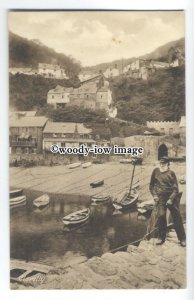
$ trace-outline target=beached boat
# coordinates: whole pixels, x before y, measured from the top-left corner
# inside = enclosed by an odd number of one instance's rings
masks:
[[[132,159],[122,159],[121,158],[120,163],[125,164],[131,164],[132,163]]]
[[[78,167],[82,164],[80,162],[76,162],[78,163],[74,163],[69,165],[68,166],[69,169],[73,169]]]
[[[14,189],[16,190],[11,190],[9,193],[10,199],[13,198],[17,197],[22,196],[23,192],[23,190],[21,189]]]
[[[93,164],[91,162],[87,162],[83,164],[82,163],[82,168],[87,168],[91,166]]]
[[[98,180],[96,181],[95,181],[91,183],[90,184],[91,187],[93,188],[101,186],[104,184],[104,180]]]
[[[10,264],[10,278],[11,282],[15,282],[27,285],[35,286],[44,282],[46,274],[53,268],[49,266],[36,263],[27,262],[20,260],[15,260],[11,259]]]
[[[88,208],[84,209],[83,209],[70,214],[64,217],[62,221],[63,221],[64,225],[76,225],[81,224],[88,220],[90,216],[90,209]]]
[[[113,201],[113,205],[115,209],[120,210],[122,210],[127,209],[132,207],[137,203],[139,194],[136,190],[131,190],[131,192],[130,193],[125,191],[123,193],[119,194],[117,198]]]
[[[93,196],[91,197],[91,201],[94,203],[101,203],[106,202],[110,199],[110,195],[103,193],[95,196]]]
[[[13,207],[22,205],[26,204],[26,197],[25,195],[21,195],[23,196],[15,197],[10,199],[10,207]]]
[[[151,198],[151,200],[147,200],[137,204],[137,211],[142,214],[144,214],[152,211],[154,206],[154,202]]]
[[[49,195],[47,194],[45,194],[39,197],[33,201],[33,205],[38,208],[40,208],[44,207],[48,205],[50,201]]]

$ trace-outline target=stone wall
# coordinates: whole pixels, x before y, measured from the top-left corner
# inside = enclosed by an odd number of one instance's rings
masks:
[[[143,153],[144,160],[149,161],[154,161],[158,160],[158,156],[162,145],[167,148],[167,155],[170,157],[176,157],[185,155],[185,148],[179,145],[174,142],[170,142],[166,136],[138,136],[140,135],[136,136],[127,137],[124,139],[125,145],[125,147],[143,147],[144,149],[144,155]]]

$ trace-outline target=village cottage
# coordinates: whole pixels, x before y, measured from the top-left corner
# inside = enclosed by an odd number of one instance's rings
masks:
[[[106,111],[109,116],[114,117],[117,115],[117,109],[113,105],[112,97],[112,93],[109,87],[109,82],[105,80],[102,74],[99,74],[98,76],[89,79],[81,83],[80,87],[76,88],[67,88],[58,86],[54,89],[50,90],[47,95],[47,103],[53,105],[55,108],[60,107],[64,107],[65,105],[70,106],[78,106],[87,109],[95,110],[102,109]]]
[[[93,138],[91,129],[87,128],[81,123],[63,122],[65,123],[59,122],[48,122],[44,129],[43,136],[43,150],[45,159],[53,163],[66,164],[79,160],[88,160],[90,157],[85,157],[80,154],[72,154],[62,155],[58,153],[55,154],[51,152],[50,148],[53,144],[59,147],[75,147],[79,148],[82,144],[88,147],[92,147],[95,143],[95,141]]]
[[[111,68],[113,67],[108,67],[105,72],[103,72],[104,77],[106,78],[110,78],[114,77],[119,76],[120,73],[118,67],[117,69],[117,65],[115,63],[115,67]]]
[[[43,63],[39,63],[38,66],[38,74],[47,78],[53,78],[62,79],[66,79],[68,78],[65,72],[65,70],[58,65]]]
[[[149,77],[154,71],[153,67],[150,64],[150,60],[138,59],[125,66],[123,73],[127,75],[128,77],[138,79],[147,80]]]
[[[50,151],[50,147],[52,144],[56,144],[60,147],[78,147],[83,144],[89,147],[91,147],[95,142],[95,140],[93,139],[91,134],[92,130],[88,128],[85,127],[82,123],[64,122],[51,122],[49,121],[46,125],[43,132],[43,150],[46,151]]]
[[[47,95],[47,103],[53,105],[55,109],[56,108],[64,108],[70,101],[69,96],[72,91],[73,91],[73,88],[66,88],[59,85],[57,85],[55,89],[50,89]]]
[[[31,117],[23,117],[19,119],[11,120],[10,121],[10,140],[9,138],[10,146],[10,153],[13,154],[17,154],[21,155],[24,154],[41,154],[42,152],[43,130],[48,120],[48,119],[44,117],[33,116]]]

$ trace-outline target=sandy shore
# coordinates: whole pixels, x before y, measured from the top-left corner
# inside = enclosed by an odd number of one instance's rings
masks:
[[[10,186],[16,188],[30,189],[50,193],[52,193],[86,195],[94,195],[103,192],[105,192],[114,197],[122,190],[130,185],[133,165],[129,164],[122,164],[118,162],[109,162],[104,164],[92,165],[91,167],[84,169],[81,167],[74,169],[68,169],[68,167],[63,165],[50,167],[42,166],[30,168],[19,168],[14,167],[10,168]],[[140,183],[140,200],[145,200],[150,198],[149,185],[150,178],[152,171],[158,164],[144,164],[141,166],[136,166],[134,180],[134,184],[138,179]],[[178,178],[185,173],[185,163],[171,163],[171,169],[175,171]],[[104,179],[104,185],[97,188],[91,188],[90,183],[99,179]],[[183,191],[183,195],[180,203],[185,203],[185,185],[179,185],[180,191]]]

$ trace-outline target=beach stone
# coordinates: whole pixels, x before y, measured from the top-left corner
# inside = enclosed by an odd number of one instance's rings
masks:
[[[143,289],[158,289],[162,288],[162,287],[154,282],[147,282],[140,287]]]
[[[170,264],[169,263],[162,260],[158,262],[158,267],[164,270],[171,271],[175,271],[175,267]]]
[[[137,251],[137,247],[133,245],[129,245],[127,249],[127,252],[130,253],[136,251]],[[143,250],[142,249],[142,251],[143,251]]]
[[[105,260],[100,259],[102,258],[95,257],[93,258],[87,262],[87,264],[94,272],[102,275],[106,275],[109,276],[117,274],[118,269],[115,265],[111,265]]]

